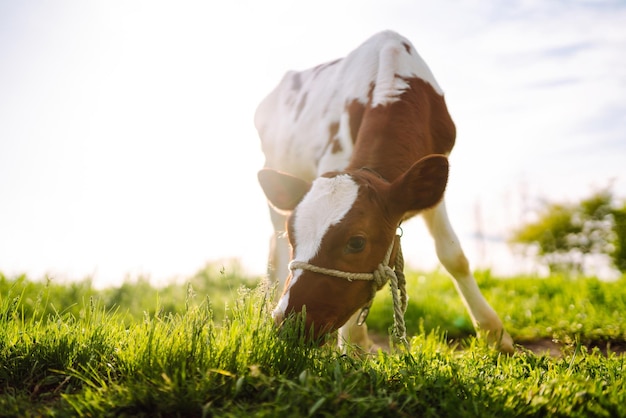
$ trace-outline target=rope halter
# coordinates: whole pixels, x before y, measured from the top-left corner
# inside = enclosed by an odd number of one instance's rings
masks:
[[[292,271],[299,269],[334,277],[341,278],[350,281],[357,280],[368,281],[372,281],[372,291],[369,302],[363,307],[358,320],[358,325],[362,325],[366,319],[370,307],[377,292],[389,281],[393,303],[394,317],[394,322],[392,334],[395,343],[400,343],[406,348],[408,348],[408,341],[406,337],[406,329],[404,316],[407,306],[406,279],[403,272],[404,264],[404,260],[400,244],[400,234],[397,234],[391,244],[383,260],[372,273],[360,273],[348,272],[316,266],[306,262],[294,260],[289,263],[289,269]],[[393,269],[390,265],[390,259],[395,246],[397,249],[396,255],[393,265]]]

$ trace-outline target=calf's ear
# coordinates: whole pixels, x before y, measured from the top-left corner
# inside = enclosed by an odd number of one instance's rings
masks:
[[[293,210],[309,190],[311,186],[308,182],[292,175],[271,169],[265,168],[258,172],[258,180],[268,200],[272,206],[281,211],[289,211]]]
[[[443,197],[447,182],[449,166],[447,158],[443,155],[430,155],[419,160],[401,176],[394,181],[391,186],[391,201],[394,202],[398,209],[401,213],[419,211],[430,208],[436,205]]]

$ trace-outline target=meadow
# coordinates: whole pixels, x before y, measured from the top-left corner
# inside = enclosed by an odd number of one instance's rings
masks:
[[[120,287],[96,290],[88,279],[68,284],[0,275],[0,416],[298,417],[302,416],[459,417],[626,417],[626,354],[626,276],[615,282],[557,276],[541,279],[529,277],[497,279],[487,271],[476,274],[484,294],[501,316],[511,336],[520,344],[515,355],[502,355],[475,338],[473,328],[448,276],[441,272],[408,272],[409,305],[406,316],[411,349],[363,354],[351,349],[344,355],[331,346],[313,347],[301,340],[298,323],[277,332],[270,318],[273,290],[257,278],[244,278],[235,265],[224,267],[210,265],[187,280],[155,289],[147,280],[128,281]],[[371,331],[384,341],[392,321],[390,294],[387,288],[380,291],[367,321]]]

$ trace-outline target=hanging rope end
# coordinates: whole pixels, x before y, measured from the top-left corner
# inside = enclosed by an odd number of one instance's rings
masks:
[[[393,351],[401,351],[410,352],[410,344],[406,336],[406,333],[402,334],[397,334],[395,329],[391,333],[391,338],[390,345]]]

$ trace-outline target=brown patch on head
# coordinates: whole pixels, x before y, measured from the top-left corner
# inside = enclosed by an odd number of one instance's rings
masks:
[[[403,41],[403,45],[408,54],[411,54],[411,47],[408,43],[404,42]]]
[[[304,308],[306,312],[306,324],[307,336],[311,339],[317,339],[340,328],[357,310],[367,303],[371,290],[371,282],[356,280],[351,282],[341,278],[325,276],[317,273],[309,272],[303,272],[302,274],[289,290],[289,303],[287,309],[287,315],[294,313],[299,314]],[[312,327],[314,331],[312,334],[308,332]],[[349,303],[354,300],[357,303]]]
[[[349,174],[359,186],[358,196],[352,207],[340,222],[331,226],[322,240],[319,251],[309,262],[316,266],[348,272],[372,273],[382,261],[393,240],[396,227],[400,219],[398,215],[391,219],[389,209],[386,205],[390,191],[390,185],[375,174],[367,171],[360,170]],[[317,338],[342,326],[354,313],[368,302],[371,296],[373,283],[369,281],[353,281],[303,270],[296,272],[300,275],[289,290],[289,302],[286,313],[299,312],[306,306],[306,328],[314,327],[313,337]],[[363,240],[363,247],[358,247],[359,240]]]

